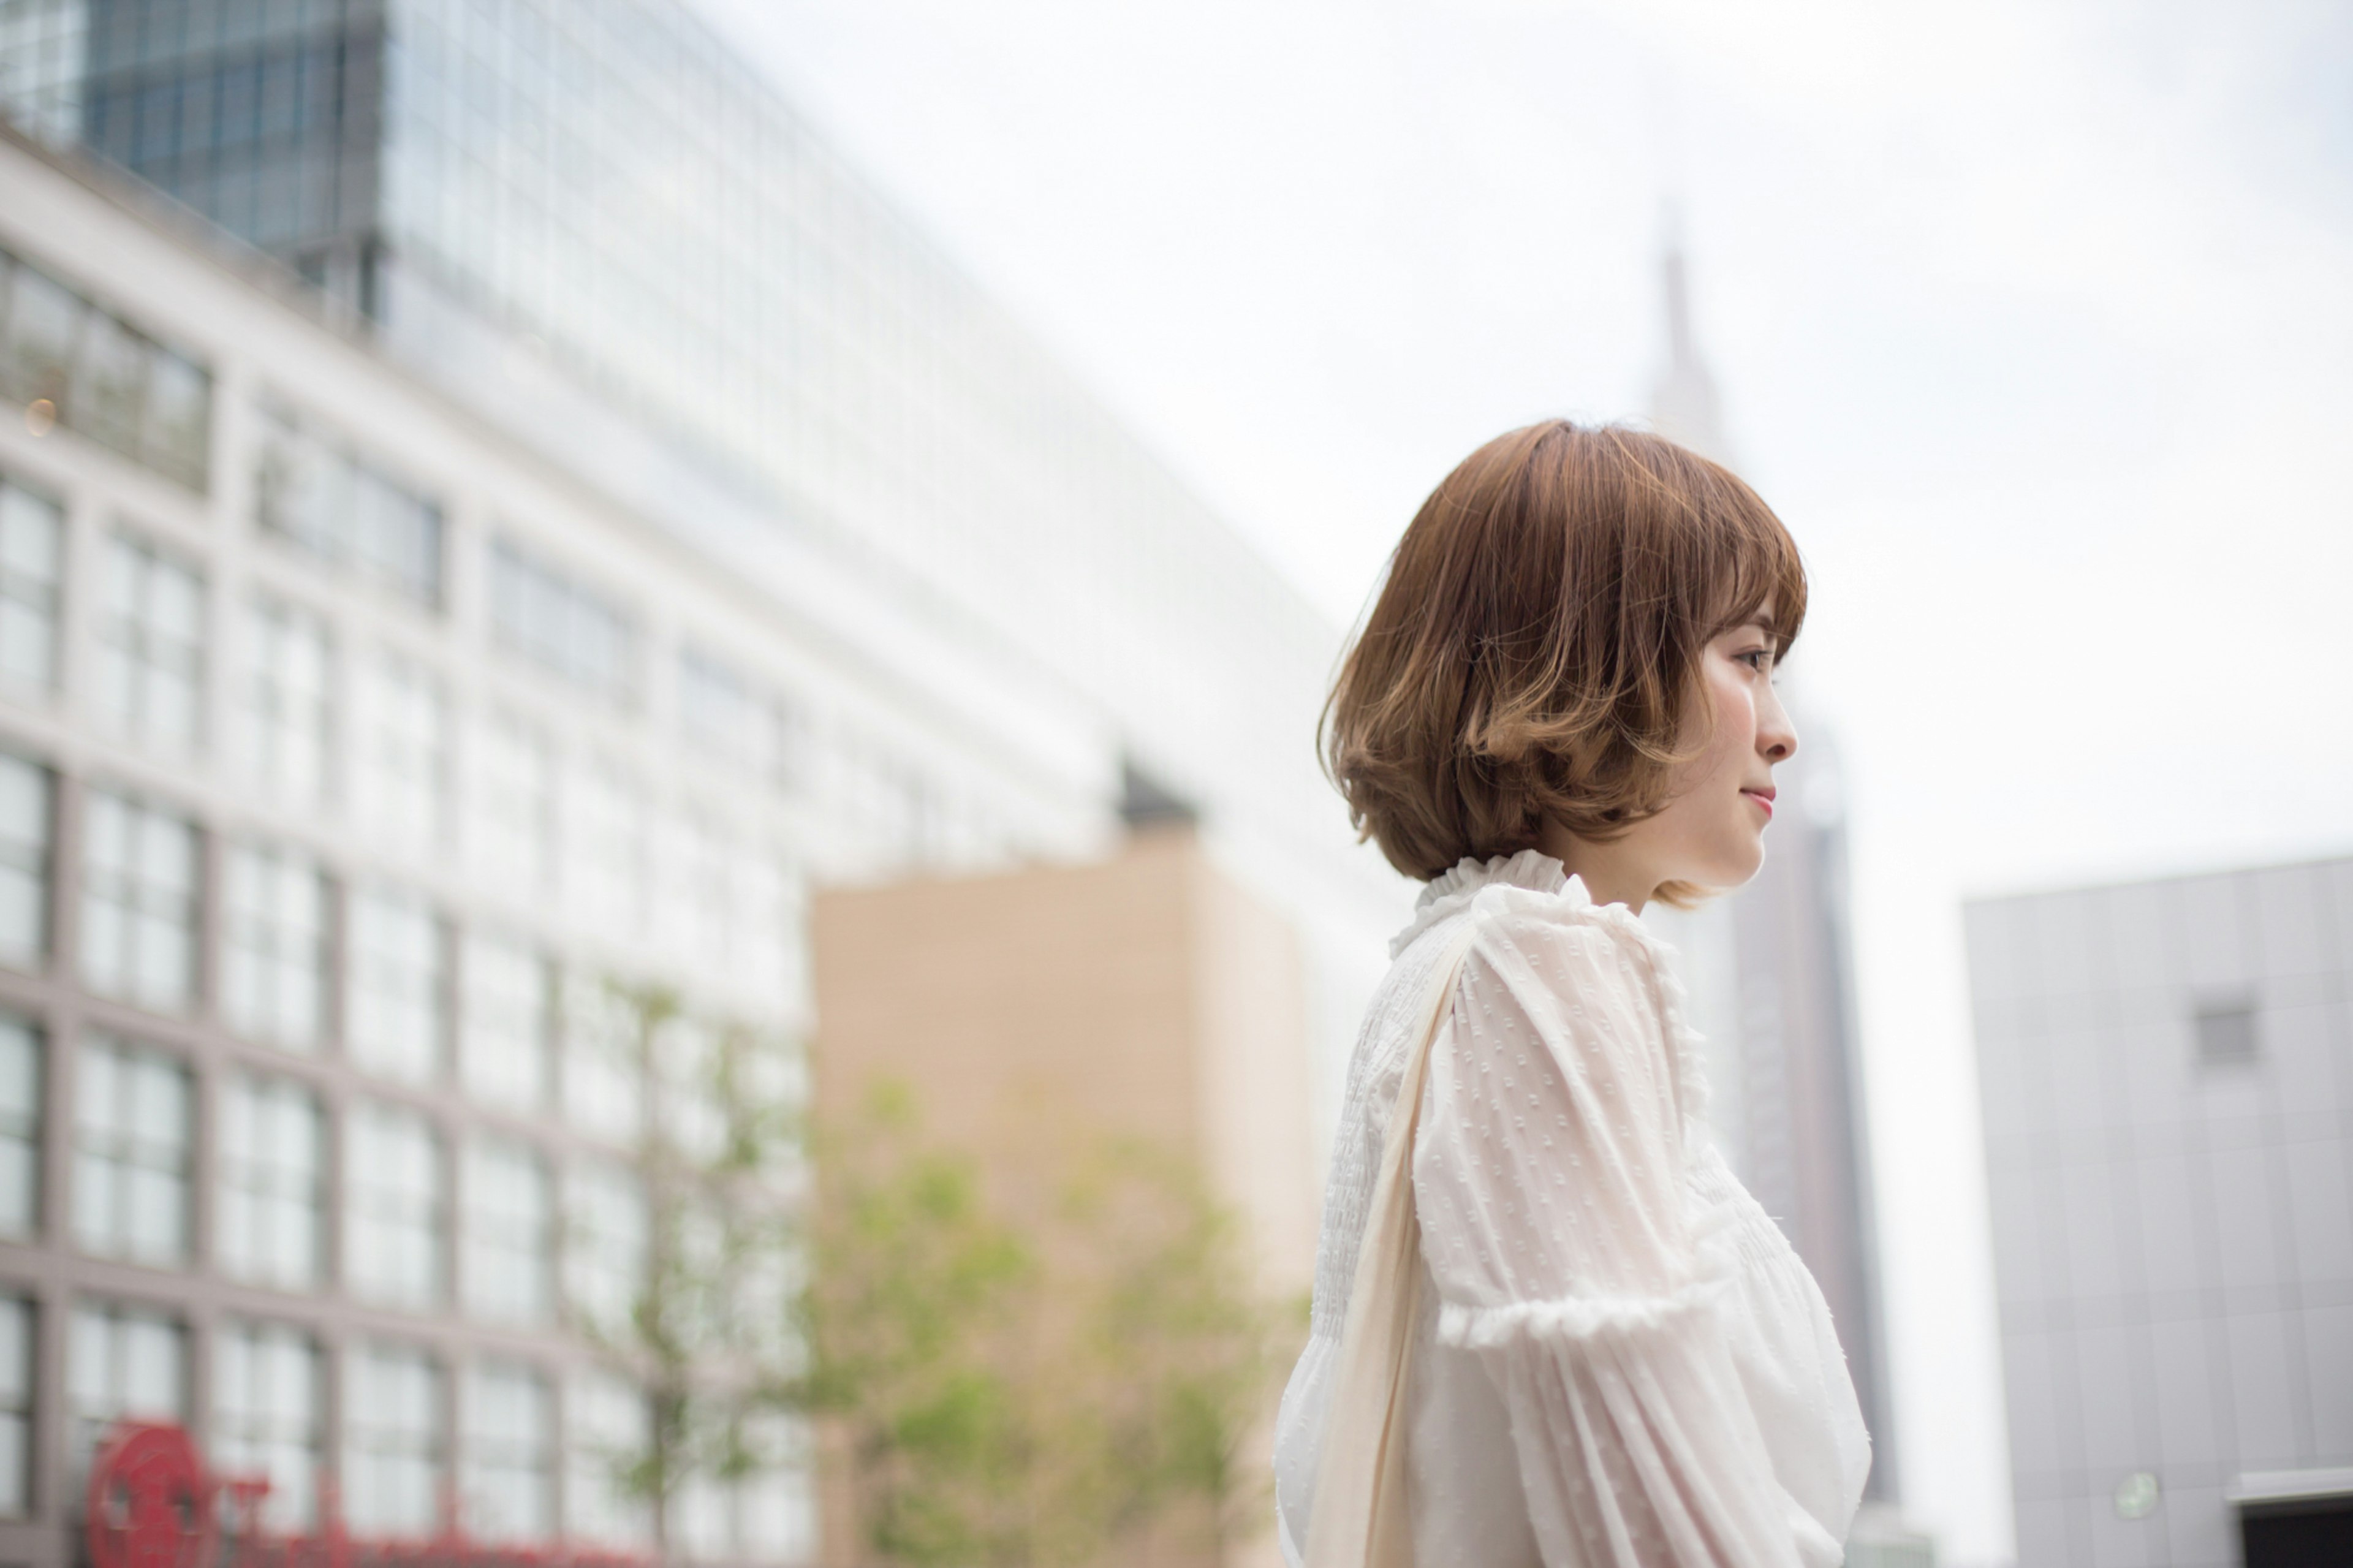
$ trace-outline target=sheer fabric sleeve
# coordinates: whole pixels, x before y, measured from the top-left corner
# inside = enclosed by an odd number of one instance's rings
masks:
[[[1650,951],[1589,906],[1580,910],[1484,912],[1433,1053],[1413,1166],[1424,1253],[1439,1289],[1440,1341],[1474,1351],[1504,1394],[1531,1523],[1546,1568],[1794,1568],[1801,1562],[1782,1490],[1728,1347],[1715,1301],[1730,1261],[1696,1244],[1683,1209],[1685,1152],[1678,1085]]]

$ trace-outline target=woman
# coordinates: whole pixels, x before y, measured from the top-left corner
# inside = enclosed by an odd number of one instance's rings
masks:
[[[1775,806],[1772,772],[1798,745],[1771,677],[1803,620],[1807,584],[1794,544],[1773,513],[1736,477],[1661,437],[1554,420],[1491,441],[1444,479],[1410,524],[1326,709],[1325,759],[1360,832],[1425,887],[1359,1036],[1327,1188],[1310,1341],[1286,1389],[1276,1436],[1277,1507],[1289,1561],[1504,1568],[1599,1564],[1836,1568],[1869,1465],[1870,1441],[1821,1294],[1775,1225],[1734,1177],[1706,1132],[1702,1061],[1663,950],[1635,918],[1651,899],[1682,905],[1753,877]],[[1397,1348],[1389,1364],[1367,1345],[1387,1331]]]

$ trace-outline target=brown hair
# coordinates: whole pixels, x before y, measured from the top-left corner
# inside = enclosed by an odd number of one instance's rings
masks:
[[[1428,497],[1398,543],[1364,630],[1344,660],[1318,727],[1324,766],[1346,800],[1352,824],[1403,873],[1428,879],[1469,856],[1482,858],[1533,847],[1547,815],[1581,837],[1606,841],[1664,805],[1683,715],[1699,688],[1700,657],[1709,641],[1769,604],[1778,655],[1798,634],[1806,608],[1806,577],[1793,540],[1752,489],[1722,467],[1654,434],[1551,420],[1502,435],[1469,456]],[[1699,890],[1671,884],[1659,896],[1687,903]]]

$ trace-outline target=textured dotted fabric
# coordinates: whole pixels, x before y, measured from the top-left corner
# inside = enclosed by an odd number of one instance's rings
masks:
[[[1428,884],[1366,1020],[1352,1063],[1327,1187],[1309,1340],[1282,1398],[1274,1452],[1279,1535],[1288,1562],[1300,1563],[1338,1351],[1373,1183],[1422,997],[1460,921],[1475,922],[1471,944],[1433,1046],[1412,1164],[1427,1275],[1409,1403],[1409,1496],[1419,1568],[1837,1568],[1870,1464],[1870,1441],[1822,1295],[1784,1237],[1725,1165],[1705,1124],[1703,1061],[1663,947],[1623,905],[1598,906],[1556,859],[1529,851],[1461,865]]]

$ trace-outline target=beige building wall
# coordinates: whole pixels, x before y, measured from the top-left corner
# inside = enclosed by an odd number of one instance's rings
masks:
[[[1143,832],[1105,861],[818,893],[812,918],[818,1033],[811,1056],[818,1111],[830,1118],[854,1108],[877,1079],[899,1079],[915,1089],[929,1133],[976,1154],[1006,1196],[1022,1201],[1050,1171],[1060,1135],[1123,1135],[1151,1141],[1198,1159],[1216,1194],[1242,1215],[1267,1289],[1300,1292],[1311,1283],[1320,1195],[1312,1146],[1311,1074],[1302,957],[1292,928],[1216,869],[1188,829]]]
[[[1242,1217],[1262,1288],[1280,1298],[1302,1297],[1311,1285],[1321,1194],[1312,1145],[1311,1058],[1302,953],[1292,928],[1213,867],[1189,828],[1166,826],[1138,834],[1107,861],[819,893],[812,921],[818,1029],[812,1055],[817,1110],[828,1119],[853,1111],[878,1079],[899,1079],[916,1090],[927,1136],[977,1156],[995,1192],[1018,1210],[1047,1202],[1071,1152],[1106,1134],[1147,1141],[1198,1160],[1214,1193]],[[1270,1538],[1227,1553],[1229,1564],[1279,1562]]]

